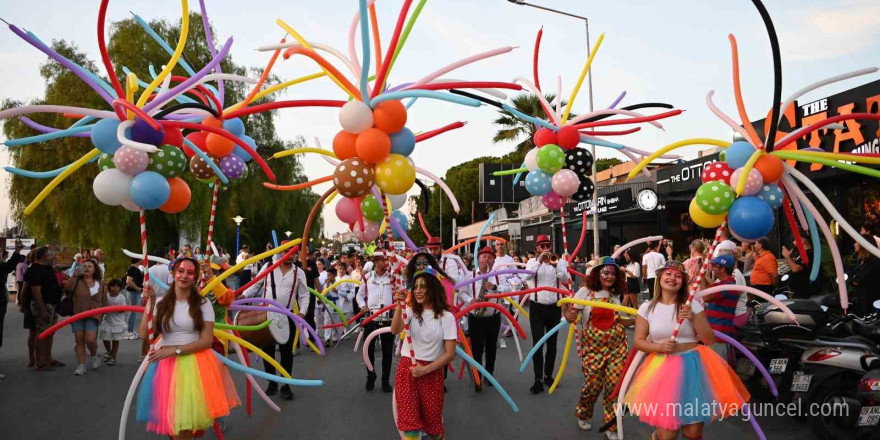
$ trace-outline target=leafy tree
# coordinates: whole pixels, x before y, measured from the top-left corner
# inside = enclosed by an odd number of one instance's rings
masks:
[[[535,147],[533,137],[537,129],[534,124],[516,117],[506,110],[499,110],[500,116],[493,122],[501,127],[492,139],[493,143],[512,142],[518,142],[514,151],[523,157],[529,150]],[[516,110],[528,115],[547,121],[549,120],[542,107],[538,95],[525,93],[516,96],[511,102]],[[548,102],[552,103],[555,98],[555,94],[549,94],[544,96]],[[562,107],[566,104],[563,100]]]
[[[10,191],[13,213],[31,235],[42,242],[55,242],[74,247],[99,247],[106,250],[110,275],[121,274],[128,263],[119,248],[140,249],[138,215],[122,208],[103,205],[93,196],[92,183],[98,172],[97,165],[87,165],[66,179],[31,216],[23,216],[23,210],[49,181],[12,176]],[[235,224],[229,218],[239,215],[247,219],[242,226],[242,244],[250,244],[258,249],[271,238],[271,229],[295,231],[298,236],[305,223],[304,212],[308,212],[318,197],[311,191],[273,192],[263,188],[262,183],[267,180],[260,169],[251,161],[248,180],[220,188],[214,242],[235,252]],[[192,203],[181,214],[169,215],[157,210],[146,213],[149,247],[177,245],[179,236],[200,237],[203,249],[210,211],[212,190],[186,173],[184,178],[192,190]],[[125,78],[124,65],[146,82],[150,82],[149,65],[159,70],[170,56],[131,19],[112,24],[108,49],[118,77]],[[30,170],[52,170],[72,162],[94,148],[88,138],[69,137],[10,149],[12,162],[17,167]],[[49,59],[39,71],[46,82],[45,96],[31,104],[46,103],[104,109],[109,108],[98,95],[60,64]],[[285,142],[275,134],[274,111],[244,117],[246,133],[258,142],[260,156],[267,158],[279,150],[301,146],[303,138]],[[200,14],[191,14],[189,35],[184,55],[196,71],[211,59],[202,29]],[[305,181],[301,166],[294,158],[270,163],[279,182],[285,184]],[[52,43],[53,50],[98,74],[98,66],[73,44],[57,40]],[[149,25],[173,46],[180,33],[180,25],[164,20],[155,20]],[[226,106],[242,100],[250,90],[250,85],[224,81]],[[16,119],[7,121],[2,128],[6,137],[12,139],[39,134]],[[60,114],[35,114],[32,119],[47,126],[66,127],[72,122]],[[228,57],[220,64],[224,72],[256,77],[263,69],[239,67]],[[312,228],[312,237],[320,236],[323,225],[318,218]],[[7,100],[3,102],[3,109],[26,104]],[[172,74],[188,76],[181,67],[177,65]],[[278,94],[257,100],[254,104],[274,100]],[[270,77],[269,83],[277,83],[277,79]]]
[[[604,158],[596,160],[596,167],[597,173],[608,169],[614,166],[625,163],[619,159],[615,158]]]

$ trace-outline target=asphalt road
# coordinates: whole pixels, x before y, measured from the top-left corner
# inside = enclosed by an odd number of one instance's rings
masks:
[[[80,377],[73,376],[75,362],[72,333],[66,328],[57,333],[53,350],[56,358],[68,365],[53,372],[34,373],[26,367],[25,332],[22,328],[22,315],[10,304],[5,322],[5,336],[0,354],[0,371],[7,376],[0,386],[0,440],[64,439],[116,439],[122,405],[136,368],[140,341],[122,341],[118,363],[113,367],[103,366]],[[391,413],[391,394],[382,393],[379,388],[371,392],[364,391],[365,370],[360,352],[353,353],[354,337],[335,349],[330,349],[324,358],[308,353],[295,357],[293,376],[299,378],[320,378],[326,382],[322,387],[295,389],[294,401],[277,401],[283,412],[275,413],[254,394],[253,413],[249,418],[243,406],[235,409],[229,419],[225,439],[266,439],[289,438],[312,439],[396,439],[396,430]],[[495,375],[520,408],[515,414],[493,388],[487,387],[480,393],[475,392],[467,374],[459,381],[457,373],[449,376],[444,415],[448,439],[472,439],[483,438],[544,440],[585,438],[604,439],[604,435],[579,430],[574,417],[574,410],[583,380],[579,360],[571,356],[559,388],[552,394],[530,395],[531,367],[520,375],[518,355],[512,340],[508,339],[508,349],[499,351]],[[759,418],[766,436],[770,440],[808,440],[814,438],[806,426],[784,416]],[[758,438],[747,421],[730,419],[708,425],[704,438],[739,440]],[[626,439],[649,439],[651,429],[631,416],[625,419],[624,430]],[[126,439],[160,438],[147,432],[130,414]],[[245,395],[243,374],[233,373],[242,401]],[[592,422],[595,427],[601,424],[601,409],[597,406]],[[557,363],[561,360],[563,340],[560,336]],[[524,355],[531,347],[531,342],[522,342]],[[216,438],[209,431],[204,438]]]

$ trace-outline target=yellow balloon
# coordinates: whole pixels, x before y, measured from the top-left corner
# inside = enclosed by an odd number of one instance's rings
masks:
[[[386,159],[375,165],[375,181],[381,190],[388,194],[395,195],[405,194],[415,183],[416,174],[414,166],[407,157],[397,154],[390,154]]]
[[[699,226],[705,228],[715,228],[721,225],[728,213],[717,215],[708,214],[700,208],[696,202],[696,199],[692,199],[689,208],[689,213],[692,221]]]

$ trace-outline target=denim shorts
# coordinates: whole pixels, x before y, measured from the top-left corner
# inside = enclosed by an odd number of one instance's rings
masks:
[[[99,324],[98,320],[91,318],[87,318],[74,322],[70,325],[73,332],[82,331],[86,331],[97,332],[98,330]]]

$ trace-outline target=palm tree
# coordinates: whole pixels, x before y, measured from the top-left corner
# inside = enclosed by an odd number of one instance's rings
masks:
[[[529,150],[535,147],[533,137],[537,129],[534,124],[520,119],[506,110],[499,110],[500,116],[493,122],[501,127],[493,138],[493,143],[512,142],[518,142],[511,156],[518,157],[521,161]],[[542,107],[538,95],[528,93],[516,96],[511,102],[515,109],[527,115],[545,120],[549,120]],[[548,102],[553,103],[556,94],[548,94],[544,96]],[[567,105],[564,100],[562,106]]]

